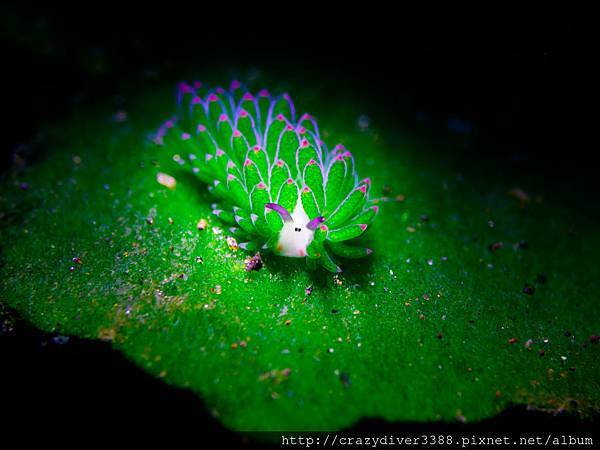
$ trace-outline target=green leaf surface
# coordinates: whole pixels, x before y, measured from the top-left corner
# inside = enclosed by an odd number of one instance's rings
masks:
[[[238,430],[339,429],[367,416],[396,421],[479,420],[499,413],[512,403],[540,408],[577,410],[586,415],[600,407],[600,377],[597,364],[600,347],[589,339],[600,331],[596,302],[600,295],[596,263],[599,245],[597,212],[573,221],[576,198],[543,196],[536,179],[520,179],[531,200],[525,206],[509,194],[516,181],[506,181],[498,167],[471,168],[452,156],[463,144],[439,129],[409,132],[401,124],[381,116],[377,128],[362,133],[354,124],[367,106],[352,103],[353,93],[325,86],[316,89],[298,84],[289,88],[299,110],[318,114],[322,134],[330,147],[339,140],[353,153],[359,175],[372,178],[371,197],[376,199],[379,215],[355,246],[373,248],[372,256],[355,261],[340,258],[342,273],[334,275],[319,267],[310,272],[304,260],[263,253],[264,266],[260,271],[245,272],[246,253],[231,239],[228,225],[211,214],[215,200],[186,164],[178,164],[147,136],[173,112],[170,87],[129,99],[128,121],[121,123],[106,120],[115,113],[102,106],[45,127],[36,145],[44,151],[6,174],[1,184],[0,208],[2,301],[41,329],[107,341],[150,374],[197,393],[224,424]],[[296,186],[279,201],[292,210]],[[237,154],[242,164],[249,147],[242,140]],[[276,230],[282,224],[273,211],[267,223]],[[271,137],[266,150],[271,154],[282,129]],[[158,182],[161,172],[174,178],[176,185]],[[219,103],[211,105],[210,116],[221,114]],[[283,99],[278,110],[291,115]],[[367,208],[364,223],[377,212]],[[225,191],[243,188],[238,180]],[[434,149],[447,148],[444,158]],[[318,231],[320,246],[326,233]]]

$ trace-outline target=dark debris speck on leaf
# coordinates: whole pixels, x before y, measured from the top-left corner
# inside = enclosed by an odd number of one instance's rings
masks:
[[[350,379],[350,375],[346,372],[341,372],[339,376],[341,382],[342,382],[345,388],[350,387],[351,384]]]
[[[245,268],[246,271],[256,271],[260,270],[263,266],[263,262],[261,258],[261,256],[259,252],[258,251],[255,255],[247,260]]]
[[[535,289],[534,287],[530,285],[526,285],[523,289],[523,293],[527,294],[528,295],[533,295],[535,291]]]
[[[496,242],[489,245],[488,248],[491,252],[495,252],[500,249],[503,248],[503,243],[501,242]]]

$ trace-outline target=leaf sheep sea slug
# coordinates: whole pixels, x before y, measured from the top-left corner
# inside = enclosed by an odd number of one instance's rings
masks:
[[[372,222],[379,209],[369,200],[370,178],[358,179],[352,154],[339,144],[330,151],[321,139],[316,121],[308,113],[298,116],[288,93],[273,97],[266,89],[254,94],[244,89],[239,82],[233,81],[228,90],[219,87],[211,89],[197,82],[179,84],[177,98],[178,107],[176,116],[166,121],[158,130],[155,141],[173,153],[173,159],[181,165],[189,165],[198,178],[209,185],[209,189],[220,201],[213,212],[223,221],[231,224],[230,232],[237,238],[240,247],[249,251],[270,250],[281,256],[305,258],[312,268],[318,263],[331,272],[342,271],[334,257],[357,258],[371,254],[371,249],[349,245],[345,242],[361,236]]]

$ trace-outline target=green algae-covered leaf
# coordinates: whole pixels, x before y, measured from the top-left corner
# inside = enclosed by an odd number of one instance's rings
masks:
[[[382,122],[378,131],[359,132],[354,124],[367,107],[351,103],[349,93],[330,88],[326,103],[297,85],[291,91],[300,106],[321,116],[334,143],[340,139],[353,151],[357,172],[372,179],[371,199],[336,229],[321,224],[307,250],[312,271],[298,258],[282,258],[264,251],[275,247],[282,222],[278,213],[250,210],[250,196],[239,173],[250,147],[246,146],[239,162],[230,154],[231,146],[222,148],[235,164],[226,169],[229,179],[210,186],[225,197],[218,205],[190,168],[214,163],[218,147],[207,137],[193,161],[181,149],[178,160],[147,136],[172,113],[169,89],[130,99],[127,123],[108,122],[114,111],[102,107],[47,126],[36,145],[41,154],[9,170],[1,183],[0,210],[2,301],[36,326],[49,331],[105,340],[150,374],[196,393],[225,425],[236,430],[331,430],[349,426],[364,417],[378,417],[390,421],[475,421],[496,415],[512,404],[589,414],[600,409],[599,343],[597,256],[600,247],[597,213],[577,223],[573,197],[547,199],[532,186],[530,198],[542,197],[523,206],[506,192],[513,186],[496,167],[472,171],[461,158],[453,159],[454,142],[441,131],[416,138],[405,133],[397,122]],[[296,182],[286,173],[279,178],[280,199],[291,211],[298,194]],[[265,266],[257,271],[246,272],[247,251],[261,251]],[[355,242],[333,242],[357,231],[358,224],[369,224],[369,230]],[[267,122],[269,95],[257,95],[261,121]],[[232,208],[253,227],[232,226]],[[307,164],[303,181],[314,193],[320,182],[313,182]],[[272,237],[255,235],[264,215]],[[356,261],[345,258],[370,247],[374,254]],[[443,158],[439,156],[440,140],[450,150]],[[209,94],[197,92],[204,102]]]

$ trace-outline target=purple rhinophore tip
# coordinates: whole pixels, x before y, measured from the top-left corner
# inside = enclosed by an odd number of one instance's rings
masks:
[[[217,93],[220,94],[224,94],[225,90],[221,87],[217,87],[216,90]]]
[[[245,101],[250,101],[254,100],[254,96],[251,93],[247,92],[243,95],[242,99]]]
[[[206,127],[204,125],[200,124],[199,124],[197,128],[197,131],[200,132],[204,132],[206,131]]]
[[[269,93],[267,89],[263,89],[257,94],[261,97],[268,97],[269,95]]]
[[[226,153],[221,149],[217,149],[216,154],[217,157],[223,156]]]
[[[208,101],[210,102],[214,102],[218,101],[218,96],[213,93],[211,93],[208,97]]]
[[[184,140],[189,140],[191,137],[189,133],[184,132],[183,134],[182,132],[181,139]]]
[[[321,216],[318,216],[310,221],[306,226],[307,229],[314,231],[319,227],[319,225],[325,221],[325,218]]]
[[[358,226],[360,227],[362,231],[366,230],[367,226],[367,224],[359,224]]]
[[[201,98],[197,96],[193,98],[191,102],[193,104],[197,104],[201,103]]]
[[[373,253],[373,250],[369,248],[366,249],[366,254],[369,255]]]
[[[273,203],[267,203],[266,205],[265,203],[265,208],[273,210],[279,213],[281,217],[285,222],[292,221],[292,218],[289,212],[283,207],[277,204]]]
[[[224,122],[228,120],[228,118],[226,114],[221,114],[219,117],[219,121],[222,122]]]
[[[193,87],[196,89],[200,89],[202,86],[202,82],[197,80],[193,82]]]
[[[234,80],[231,82],[230,89],[232,91],[237,89],[240,88],[241,84],[238,80]]]

